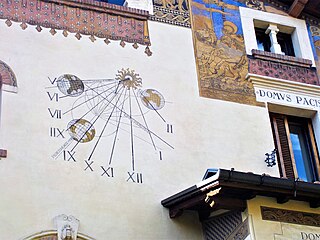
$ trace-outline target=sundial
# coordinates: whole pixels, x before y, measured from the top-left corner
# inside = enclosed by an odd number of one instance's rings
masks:
[[[53,80],[49,79],[52,86],[47,88],[47,94],[51,102],[55,102],[59,106],[70,106],[66,109],[48,108],[50,118],[65,121],[65,128],[50,127],[50,137],[64,141],[52,155],[52,159],[61,159],[72,162],[78,162],[75,152],[79,149],[88,148],[88,154],[81,157],[84,162],[84,171],[94,172],[98,169],[101,176],[108,177],[115,177],[115,171],[114,162],[119,151],[127,151],[130,161],[124,160],[129,163],[126,178],[126,182],[143,183],[143,174],[138,170],[136,165],[139,158],[136,153],[136,145],[143,146],[146,150],[156,152],[158,159],[163,160],[163,151],[173,149],[173,146],[162,136],[173,133],[173,128],[161,113],[166,105],[165,97],[157,90],[150,88],[144,89],[142,78],[134,70],[126,69],[120,69],[114,78],[96,79],[81,79],[77,76],[72,74],[63,74]],[[157,121],[158,126],[162,124],[163,133],[159,134],[149,127],[151,118],[152,122]],[[126,142],[127,146],[118,149],[119,142]],[[104,151],[103,158],[94,156],[100,151]]]

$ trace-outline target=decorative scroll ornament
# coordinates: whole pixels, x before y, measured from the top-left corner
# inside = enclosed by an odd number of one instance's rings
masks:
[[[274,149],[269,155],[269,153],[265,153],[266,158],[265,161],[267,163],[267,167],[272,167],[276,165],[276,158],[275,160],[276,152],[278,150]]]
[[[320,36],[320,27],[314,26],[310,26],[310,29],[312,36]]]
[[[62,30],[63,36],[67,37],[72,32],[79,41],[83,35],[87,35],[92,42],[99,38],[105,39],[106,44],[109,44],[109,39],[124,42],[149,46],[151,45],[149,35],[147,19],[148,19],[148,12],[142,10],[130,8],[93,0],[81,1],[83,0],[27,0],[17,0],[13,1],[1,1],[0,6],[0,19],[6,19],[6,24],[9,28],[13,22],[21,23],[20,26],[24,31],[30,25],[34,25],[39,33],[44,28],[49,28],[52,35],[56,34],[57,30]]]
[[[79,225],[79,220],[77,219],[73,216],[68,216],[64,214],[63,214],[54,218],[54,223],[57,230],[58,238],[58,240],[76,240],[77,238],[78,231]]]
[[[247,6],[253,9],[261,10],[265,10],[264,7],[263,2],[261,2],[258,0],[246,0],[246,6]]]

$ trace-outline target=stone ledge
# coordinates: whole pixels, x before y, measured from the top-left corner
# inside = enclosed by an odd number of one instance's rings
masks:
[[[310,68],[312,66],[312,62],[311,60],[295,57],[284,55],[268,52],[255,49],[252,49],[252,54],[254,58],[272,61],[275,62],[283,63],[297,66]]]

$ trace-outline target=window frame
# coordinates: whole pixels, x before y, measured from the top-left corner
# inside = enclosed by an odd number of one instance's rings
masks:
[[[311,159],[312,170],[314,173],[314,178],[313,182],[320,180],[320,164],[319,153],[313,127],[311,118],[298,117],[282,114],[277,113],[269,112],[273,135],[274,141],[277,151],[278,166],[279,168],[280,174],[282,177],[298,179],[299,178],[291,140],[290,135],[290,124],[298,123],[299,124],[304,125],[305,129],[307,132],[306,136],[309,142],[310,158]]]
[[[252,55],[252,49],[258,49],[257,42],[255,37],[255,27],[261,27],[261,25],[267,25],[272,24],[277,26],[281,32],[287,33],[291,34],[294,51],[296,57],[311,60],[312,62],[312,66],[315,66],[315,63],[313,53],[311,46],[308,32],[306,22],[302,20],[288,16],[265,12],[243,7],[239,7],[240,14],[245,46],[246,51],[247,55]]]

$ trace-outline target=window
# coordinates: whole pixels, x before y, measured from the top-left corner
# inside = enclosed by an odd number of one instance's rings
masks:
[[[268,30],[266,35],[269,35],[270,43],[270,52],[279,53],[279,54],[284,53],[287,55],[310,60],[312,61],[313,66],[315,66],[314,58],[307,29],[306,21],[288,16],[265,12],[243,7],[239,7],[242,27],[246,51],[247,55],[252,55],[252,49],[262,49],[261,37],[266,38],[261,34],[263,34],[262,30]],[[258,37],[254,38],[257,33]],[[275,49],[271,48],[276,45]],[[258,28],[262,29],[260,32]],[[277,44],[275,44],[275,39]]]
[[[289,56],[295,56],[294,50],[292,42],[291,34],[284,33],[282,32],[278,32],[277,35],[277,39],[279,44],[281,48],[282,53]]]
[[[277,150],[279,168],[281,176],[289,178],[298,178],[303,181],[310,182],[319,181],[319,157],[311,120],[307,118],[289,116],[281,114],[270,113],[270,117],[272,126],[275,143]]]
[[[284,54],[290,56],[295,56],[294,50],[292,42],[291,34],[281,32],[277,32],[276,35],[277,42],[280,46],[280,50],[279,54]],[[255,27],[255,32],[257,44],[257,49],[262,51],[271,52],[272,47],[271,49],[272,43],[269,34],[267,34],[268,29],[266,29]]]
[[[270,37],[265,33],[266,31],[266,29],[259,28],[255,28],[255,31],[257,43],[258,48],[256,49],[264,51],[271,52],[271,44]]]

